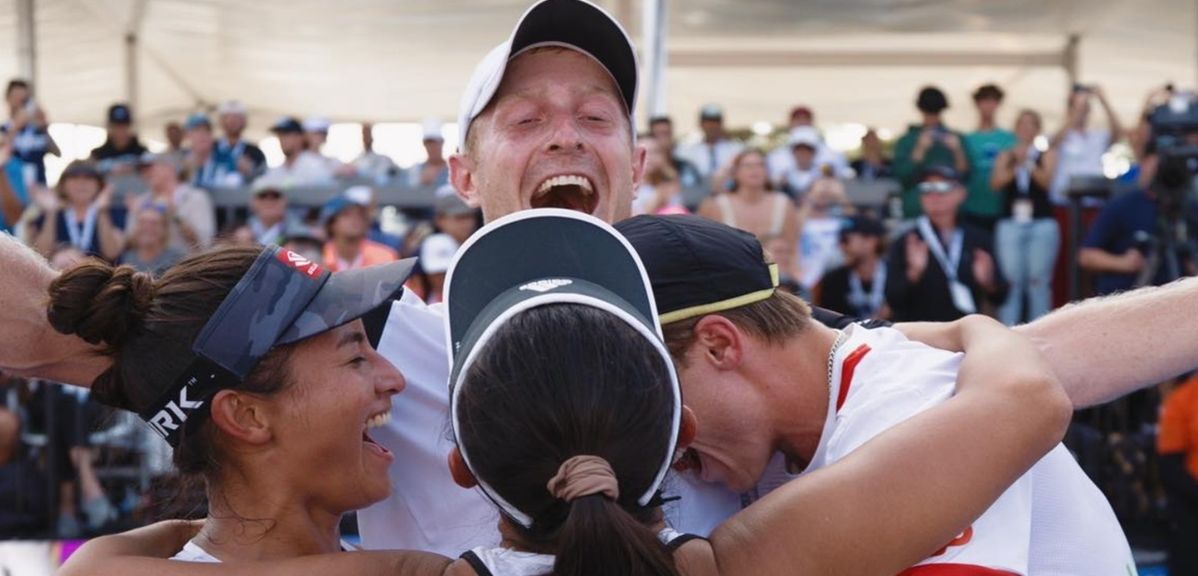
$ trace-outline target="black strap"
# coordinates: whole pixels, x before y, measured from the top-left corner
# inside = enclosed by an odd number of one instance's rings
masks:
[[[709,539],[694,534],[684,533],[673,539],[666,545],[666,549],[672,554],[684,545],[689,542],[697,540],[706,541]]]
[[[460,556],[460,558],[466,561],[471,566],[478,576],[493,576],[493,574],[481,559],[472,551],[467,551]]]

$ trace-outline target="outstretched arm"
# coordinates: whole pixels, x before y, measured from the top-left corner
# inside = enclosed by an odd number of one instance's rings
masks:
[[[0,333],[0,368],[7,373],[24,377],[36,377],[88,387],[96,377],[111,365],[110,359],[99,354],[96,348],[76,337],[59,334],[49,325],[46,315],[47,291],[50,283],[56,275],[43,258],[8,234],[0,233],[0,276],[0,292],[3,296],[3,304],[0,308],[0,326],[5,327]]]
[[[881,434],[838,462],[782,486],[723,524],[712,535],[711,544],[720,574],[896,574],[925,558],[955,537],[994,502],[1009,486],[1060,441],[1072,410],[1047,366],[1029,341],[991,320],[976,317],[963,320],[959,343],[968,349],[958,375],[958,393],[949,400]]]

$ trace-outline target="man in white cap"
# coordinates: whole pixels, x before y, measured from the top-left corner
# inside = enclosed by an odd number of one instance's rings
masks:
[[[242,138],[243,133],[247,125],[247,110],[241,102],[236,100],[226,100],[217,107],[218,120],[225,137],[217,140],[214,154],[218,162],[236,167],[237,171],[242,175],[244,181],[249,182],[262,173],[266,166],[266,158],[260,148]]]
[[[477,69],[462,100],[460,153],[450,157],[451,176],[458,191],[489,220],[532,207],[554,206],[584,211],[612,223],[630,216],[632,195],[641,176],[645,152],[636,146],[632,120],[636,89],[636,55],[623,29],[605,12],[584,0],[543,0],[524,14],[509,40],[492,51]],[[446,436],[449,370],[441,307],[427,307],[408,292],[393,307],[378,349],[403,372],[408,384],[402,401],[394,403],[391,422],[373,437],[396,454],[394,493],[386,500],[358,513],[366,548],[419,549],[457,556],[461,551],[499,541],[496,510],[480,494],[455,487],[444,461],[451,445]],[[1076,405],[1097,403],[1195,366],[1191,343],[1198,337],[1198,325],[1174,321],[1179,312],[1198,312],[1198,279],[1073,308],[1041,319],[1026,330],[1041,344]],[[38,374],[61,381],[87,384],[108,366],[102,357],[90,355],[87,343],[56,334],[45,320],[44,293],[54,274],[7,239],[1,263],[15,272],[0,276],[0,287],[13,304],[0,308],[0,324],[13,328],[1,334],[0,365],[23,374]],[[703,532],[703,523],[739,510],[740,496],[710,487],[705,494],[692,493],[682,510],[698,518],[676,517],[675,528]],[[1097,342],[1092,334],[1125,335]],[[1085,353],[1100,345],[1102,354]]]
[[[439,120],[430,118],[423,121],[422,126],[422,144],[426,153],[426,160],[411,167],[408,172],[410,185],[418,188],[431,187],[435,188],[445,185],[449,179],[449,166],[443,154],[444,140],[442,133],[442,124]]]
[[[812,109],[804,104],[792,108],[788,121],[789,137],[797,128],[808,128],[815,132],[818,143],[815,158],[816,164],[820,166],[828,165],[832,167],[834,176],[844,179],[851,177],[852,173],[846,159],[842,153],[830,147],[823,140],[814,122],[814,113]],[[778,181],[795,163],[791,148],[787,142],[768,153],[767,160],[770,176],[773,181]]]

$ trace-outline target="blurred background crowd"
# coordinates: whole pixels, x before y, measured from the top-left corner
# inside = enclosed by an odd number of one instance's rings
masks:
[[[1003,84],[981,83],[960,99],[931,82],[911,93],[892,96],[910,104],[908,127],[863,127],[856,139],[828,138],[817,109],[800,103],[778,111],[778,126],[730,125],[720,101],[702,105],[697,115],[652,115],[644,120],[637,139],[647,150],[645,177],[634,199],[634,214],[697,214],[758,235],[778,263],[784,285],[818,305],[855,316],[896,321],[953,320],[971,312],[991,315],[1010,325],[1031,321],[1073,300],[1171,281],[1197,272],[1189,226],[1198,214],[1192,196],[1198,112],[1194,95],[1164,83],[1145,94],[1136,116],[1120,115],[1101,84],[1074,83],[1059,102],[1013,108]],[[52,129],[53,112],[31,81],[16,77],[6,83],[0,141],[0,229],[12,233],[61,269],[90,256],[160,274],[189,253],[226,243],[283,245],[336,272],[419,255],[419,270],[407,286],[431,304],[440,301],[445,273],[458,247],[482,224],[480,213],[462,200],[449,182],[447,158],[455,149],[456,126],[428,117],[410,137],[404,156],[376,149],[379,130],[369,122],[333,123],[327,118],[286,116],[253,127],[247,106],[232,98],[177,115],[152,134],[139,129],[137,111],[127,102],[95,103],[104,136],[91,150],[79,150],[78,130]],[[130,415],[113,412],[90,401],[85,390],[0,376],[0,536],[82,537],[127,528],[172,513],[195,513],[197,503],[174,500],[168,448]],[[1066,444],[1110,499],[1146,566],[1161,561],[1170,524],[1198,525],[1198,384],[1179,379],[1077,415]],[[354,133],[354,158],[328,142],[333,128]]]

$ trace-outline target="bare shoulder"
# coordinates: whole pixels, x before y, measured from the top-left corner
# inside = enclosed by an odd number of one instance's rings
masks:
[[[679,573],[684,576],[715,576],[719,573],[711,543],[703,539],[694,539],[685,543],[676,550],[673,555]]]
[[[442,576],[478,576],[474,569],[464,560],[458,559],[447,566],[442,573]]]

